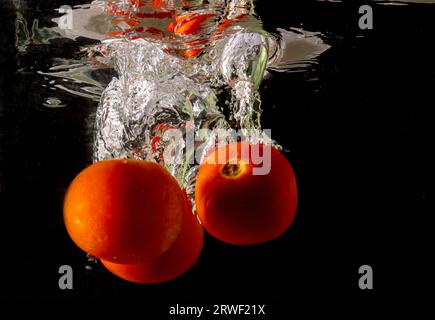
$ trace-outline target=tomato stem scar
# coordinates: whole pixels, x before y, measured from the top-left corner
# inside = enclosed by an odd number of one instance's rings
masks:
[[[236,164],[228,162],[222,167],[221,173],[226,177],[228,177],[230,178],[238,176],[241,173],[242,169],[240,162],[237,162]]]

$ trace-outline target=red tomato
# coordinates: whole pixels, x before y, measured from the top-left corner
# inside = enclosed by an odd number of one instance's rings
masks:
[[[197,34],[201,29],[203,23],[207,20],[215,16],[215,14],[203,14],[191,13],[180,17],[178,16],[175,17],[176,23],[173,30],[175,34],[182,35],[188,35]]]
[[[198,221],[189,208],[184,211],[184,217],[183,226],[179,236],[171,248],[164,254],[156,259],[140,264],[117,264],[102,260],[102,264],[111,272],[122,279],[132,282],[144,284],[159,283],[171,280],[177,278],[191,268],[199,258],[203,245],[203,230]]]
[[[176,180],[161,166],[155,163],[136,160],[124,160],[118,159],[96,163],[83,170],[72,182],[67,192],[64,202],[64,219],[67,230],[71,238],[80,248],[96,257],[114,262],[125,263],[137,263],[160,256],[168,250],[177,238],[181,229],[183,217],[184,195]]]
[[[295,175],[291,166],[284,156],[277,150],[269,146],[261,145],[251,145],[245,142],[240,142],[218,148],[210,154],[200,168],[195,188],[196,208],[200,219],[205,229],[216,238],[231,244],[242,245],[257,244],[271,240],[279,236],[287,230],[294,218],[297,205],[297,188]],[[259,167],[252,157],[254,148],[259,148],[260,154],[270,154],[270,172],[265,175],[253,175],[253,169]],[[217,163],[219,153],[223,156],[221,163]],[[236,163],[231,165],[230,161]]]

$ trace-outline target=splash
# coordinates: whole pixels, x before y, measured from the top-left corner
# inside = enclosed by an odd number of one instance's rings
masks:
[[[300,71],[315,63],[318,56],[329,48],[321,39],[321,35],[299,29],[279,30],[271,35],[263,30],[262,23],[255,11],[254,2],[250,0],[220,0],[198,1],[164,0],[117,0],[113,1],[95,1],[90,4],[74,8],[70,15],[74,22],[72,30],[59,28],[63,17],[53,19],[60,25],[53,28],[40,28],[34,21],[31,33],[23,16],[17,18],[17,45],[23,51],[33,44],[47,44],[57,38],[92,39],[96,43],[81,47],[82,58],[73,60],[57,59],[51,70],[39,72],[55,79],[54,87],[99,102],[96,117],[94,147],[94,161],[115,158],[131,158],[155,161],[166,167],[178,180],[192,198],[199,164],[211,150],[220,145],[240,139],[255,142],[279,144],[263,133],[260,120],[261,104],[259,88],[267,69],[284,72]],[[56,105],[55,98],[45,101],[51,106]]]
[[[136,158],[160,162],[179,180],[179,183],[193,196],[194,179],[198,168],[198,162],[190,161],[193,155],[200,160],[216,146],[235,141],[236,136],[221,134],[231,129],[260,131],[260,102],[258,88],[264,75],[269,56],[269,46],[266,34],[259,27],[261,22],[252,15],[252,4],[245,2],[228,4],[223,1],[217,1],[212,5],[186,5],[154,1],[125,7],[120,4],[110,4],[109,13],[115,15],[115,31],[108,32],[112,39],[103,40],[105,54],[118,74],[103,92],[97,114],[94,161],[113,158]],[[186,139],[188,130],[207,133],[202,139],[201,148],[187,148]],[[167,134],[169,130],[178,129],[182,134],[177,137]]]

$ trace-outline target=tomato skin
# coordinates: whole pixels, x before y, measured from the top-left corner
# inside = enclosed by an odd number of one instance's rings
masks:
[[[137,160],[129,160],[115,159],[96,163],[83,170],[73,181],[68,189],[64,201],[64,221],[68,232],[73,241],[83,250],[98,258],[120,263],[137,263],[160,256],[170,248],[178,236],[182,226],[184,199],[184,195],[176,180],[162,167],[155,163]]]
[[[271,152],[271,169],[268,175],[253,175],[254,164],[250,155],[242,155],[242,147],[251,150],[253,146],[243,141],[235,144],[227,145],[217,149],[209,155],[205,162],[200,167],[195,190],[196,208],[200,219],[204,227],[211,235],[224,242],[236,245],[247,245],[263,243],[277,238],[287,230],[295,216],[297,204],[297,186],[294,171],[285,157],[277,150],[271,146],[257,145],[264,152]],[[216,155],[226,149],[227,153],[225,160],[238,159],[242,164],[242,171],[238,176],[229,178],[222,173],[225,164],[216,164],[208,163],[210,159],[216,159]]]
[[[183,226],[178,238],[167,252],[161,256],[153,260],[139,264],[117,264],[102,260],[102,264],[112,273],[121,278],[128,281],[141,284],[148,284],[166,282],[174,279],[185,273],[195,264],[199,257],[202,250],[204,236],[203,229],[189,208],[184,214]]]
[[[176,24],[174,27],[173,32],[178,35],[188,35],[197,34],[201,29],[204,22],[211,18],[215,17],[215,14],[203,14],[191,13],[181,17],[175,16]]]

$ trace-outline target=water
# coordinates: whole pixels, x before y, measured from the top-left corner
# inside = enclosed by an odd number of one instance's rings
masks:
[[[221,0],[184,2],[168,0],[139,2],[123,0],[110,1],[96,1],[76,6],[72,12],[52,8],[67,15],[54,14],[50,19],[58,25],[54,27],[40,27],[39,18],[34,19],[30,26],[20,11],[21,2],[17,2],[16,47],[23,55],[31,46],[41,45],[50,46],[52,42],[61,39],[75,40],[74,58],[52,56],[48,68],[39,68],[38,72],[47,82],[42,85],[53,91],[42,104],[49,108],[66,107],[66,103],[51,94],[59,90],[98,102],[94,131],[93,161],[117,158],[133,158],[159,162],[169,170],[193,199],[195,179],[199,164],[209,152],[217,146],[239,139],[262,142],[272,142],[279,149],[281,144],[262,133],[260,85],[269,72],[305,73],[317,64],[318,57],[330,48],[326,35],[298,27],[278,28],[270,33],[263,29],[261,18],[255,12],[255,2],[244,0]],[[188,145],[187,137],[189,130],[196,132],[195,141]],[[230,129],[238,130],[240,137],[226,133]],[[401,1],[394,2],[387,1],[382,4],[405,4]],[[84,45],[79,44],[84,38],[92,42]],[[170,134],[177,129],[182,135]]]
[[[193,199],[194,183],[199,164],[211,150],[218,146],[241,138],[253,142],[269,142],[270,138],[261,132],[261,98],[258,90],[267,70],[294,72],[303,72],[310,65],[316,63],[316,58],[329,48],[319,32],[309,32],[302,29],[278,29],[273,33],[264,32],[261,20],[255,13],[254,3],[246,0],[230,1],[202,1],[182,4],[176,1],[150,1],[143,4],[133,1],[118,0],[114,1],[98,1],[76,7],[65,15],[53,19],[57,27],[39,27],[39,21],[35,19],[30,30],[27,22],[18,10],[16,27],[17,49],[24,53],[29,45],[49,45],[54,39],[67,38],[75,40],[80,37],[98,41],[90,45],[78,47],[79,59],[52,57],[52,66],[37,73],[50,77],[48,85],[52,90],[60,90],[99,102],[95,124],[94,161],[116,158],[133,158],[159,162],[173,174]],[[49,97],[43,105],[50,108],[65,106],[60,99]],[[191,147],[186,144],[188,130],[197,133]],[[167,132],[179,129],[182,135],[174,138]],[[230,129],[239,131],[239,136],[224,134]],[[71,26],[66,25],[70,18]]]
[[[208,237],[204,254],[197,268],[172,284],[139,288],[117,280],[85,257],[66,235],[62,217],[62,202],[68,183],[93,159],[96,114],[102,94],[114,78],[121,79],[115,68],[98,50],[105,38],[105,24],[97,21],[83,29],[87,37],[59,31],[52,19],[62,15],[55,10],[66,2],[78,4],[86,1],[39,0],[15,1],[18,9],[6,0],[0,2],[2,20],[0,90],[0,206],[5,227],[1,235],[5,255],[12,264],[3,264],[0,269],[5,276],[1,295],[32,298],[142,299],[148,309],[162,301],[178,301],[187,295],[193,301],[207,300],[212,304],[224,297],[234,300],[270,301],[270,295],[282,301],[301,298],[360,298],[362,294],[379,298],[427,297],[433,295],[431,252],[434,235],[429,202],[434,191],[431,177],[433,134],[432,108],[435,67],[433,39],[435,6],[429,2],[417,3],[366,1],[374,8],[374,30],[363,31],[358,28],[358,7],[349,1],[279,1],[259,0],[255,9],[267,35],[288,40],[279,52],[269,43],[269,61],[257,94],[261,101],[261,128],[272,128],[272,138],[283,147],[283,151],[295,169],[300,187],[300,207],[291,231],[282,238],[268,245],[251,248],[235,248],[223,245]],[[366,263],[373,265],[378,281],[373,292],[359,292],[357,267]],[[237,129],[238,123],[230,118],[231,89],[226,86],[217,93],[218,117]],[[73,292],[60,292],[57,285],[59,265],[73,265],[75,286]],[[320,55],[305,53],[311,46],[307,39],[330,47]],[[278,71],[274,59],[281,56],[286,56]],[[188,171],[192,175],[183,174],[185,179],[194,179],[194,171]],[[88,272],[84,265],[92,266],[93,272]],[[164,312],[166,307],[158,307],[158,313]],[[280,308],[270,305],[272,313]]]

